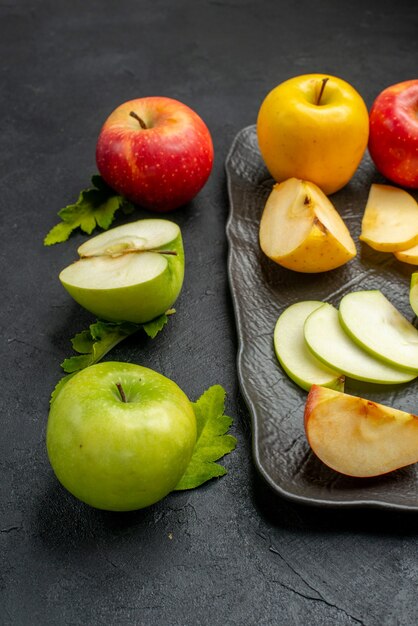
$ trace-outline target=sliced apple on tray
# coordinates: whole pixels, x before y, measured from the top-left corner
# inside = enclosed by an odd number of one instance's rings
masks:
[[[418,331],[391,303],[382,292],[375,290],[368,290],[349,293],[341,299],[339,310],[339,320],[344,330],[350,337],[354,341],[371,354],[397,367],[418,371]]]
[[[313,385],[308,395],[304,415],[306,436],[313,451],[319,459],[331,468],[345,475],[356,477],[372,477],[387,473],[402,467],[418,462],[418,416],[324,387]]]
[[[415,378],[418,373],[409,370],[398,368],[375,358],[357,344],[345,333],[340,324],[338,310],[328,303],[324,303],[318,307],[307,317],[303,331],[306,343],[314,355],[327,366],[333,368],[354,379],[373,383],[386,384],[398,384],[408,382]],[[380,327],[380,331],[383,342],[384,327]]]
[[[279,317],[276,323],[274,333],[274,346],[276,355],[284,370],[292,380],[302,388],[309,391],[312,384],[320,385],[340,390],[344,390],[344,376],[339,372],[320,362],[309,350],[304,338],[303,330],[305,321],[310,314],[324,304],[319,301],[302,301],[289,306]]]
[[[275,184],[267,200],[260,222],[259,239],[261,248],[268,258],[282,266],[295,271],[310,273],[327,271],[343,265],[356,255],[355,243],[341,217],[325,194],[313,183],[295,178],[291,178],[279,184]]]
[[[181,290],[184,274],[184,253],[180,228],[172,221],[161,219],[144,219],[114,228],[88,240],[77,249],[80,259],[62,270],[59,276],[61,282],[68,292],[78,303],[98,317],[111,321],[129,321],[137,323],[145,323],[164,313],[173,305]]]
[[[406,250],[418,244],[418,205],[414,198],[409,193],[402,189],[388,185],[372,184],[370,190],[362,222],[360,239],[376,250],[386,252],[396,252]]]

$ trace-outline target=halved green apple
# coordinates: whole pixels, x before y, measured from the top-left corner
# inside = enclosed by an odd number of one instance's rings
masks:
[[[61,283],[78,303],[98,317],[110,321],[129,321],[137,323],[145,323],[164,313],[173,305],[181,290],[184,276],[184,253],[180,228],[173,222],[163,219],[144,219],[114,228],[88,240],[78,248],[79,260],[62,270],[59,276]]]
[[[276,323],[274,333],[274,346],[276,355],[284,370],[293,381],[302,388],[309,391],[312,384],[316,384],[341,390],[344,390],[344,375],[324,365],[311,354],[306,345],[303,334],[303,329],[306,318],[324,303],[317,301],[302,301],[289,306],[279,317]]]
[[[398,367],[418,371],[418,331],[390,302],[379,290],[367,290],[350,293],[343,297],[340,303],[339,314],[339,319],[343,328],[351,338],[363,348],[378,358],[382,359]]]
[[[306,343],[315,356],[326,365],[336,369],[351,378],[368,382],[383,384],[398,384],[408,382],[417,376],[418,372],[397,368],[375,358],[354,342],[344,331],[340,325],[338,311],[330,304],[324,303],[307,317],[304,327],[304,335]]]
[[[306,403],[304,417],[306,436],[313,451],[320,460],[331,468],[345,475],[356,477],[369,477],[381,475],[402,467],[418,462],[418,416],[364,399],[319,386],[313,385],[309,393]]]

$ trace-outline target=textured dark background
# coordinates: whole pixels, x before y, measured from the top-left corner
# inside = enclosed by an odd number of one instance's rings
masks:
[[[417,2],[407,0],[370,2],[217,0],[197,2],[181,0],[126,1],[0,1],[0,168],[2,289],[1,294],[1,356],[2,420],[0,438],[0,624],[157,624],[162,626],[241,624],[389,625],[418,623],[417,515],[368,510],[340,511],[301,507],[276,497],[254,473],[247,411],[238,391],[235,363],[237,345],[226,271],[225,225],[228,209],[223,161],[234,136],[242,127],[253,123],[263,96],[280,81],[298,73],[322,71],[342,76],[360,90],[368,105],[385,86],[417,76]],[[58,271],[73,259],[82,234],[54,248],[43,248],[42,237],[56,222],[56,210],[75,199],[95,171],[94,147],[101,124],[115,106],[132,97],[160,94],[178,98],[197,110],[212,131],[216,154],[214,171],[206,187],[192,203],[171,215],[182,226],[187,256],[187,276],[174,319],[154,341],[139,337],[126,341],[109,358],[141,363],[172,377],[193,400],[212,384],[221,383],[228,391],[227,412],[235,418],[233,431],[240,441],[237,450],[224,460],[230,474],[195,491],[175,494],[147,510],[126,514],[101,513],[77,502],[59,486],[48,463],[44,443],[49,394],[61,374],[59,364],[71,352],[69,339],[93,320],[65,294],[57,279]]]

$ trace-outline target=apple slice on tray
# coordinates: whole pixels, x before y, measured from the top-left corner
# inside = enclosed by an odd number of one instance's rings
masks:
[[[303,329],[306,318],[313,312],[324,304],[319,301],[303,301],[294,304],[285,309],[276,322],[274,333],[274,346],[277,359],[289,377],[302,388],[308,391],[312,384],[316,384],[341,390],[344,390],[344,377],[341,372],[330,368],[319,361],[309,350],[304,340]]]
[[[114,228],[88,240],[77,249],[80,259],[62,270],[59,276],[61,282],[70,295],[82,306],[101,319],[112,321],[129,321],[137,323],[145,323],[161,315],[172,307],[181,290],[184,274],[184,253],[180,228],[172,221],[161,219],[144,219]]]
[[[354,379],[379,384],[399,384],[411,381],[417,376],[417,372],[396,367],[374,357],[354,342],[344,331],[341,326],[337,309],[330,304],[324,303],[316,309],[306,318],[303,331],[307,345],[317,359],[329,367],[333,368]],[[384,327],[380,327],[381,337],[385,331]]]
[[[375,290],[368,290],[349,293],[341,299],[339,310],[339,320],[345,332],[361,347],[374,356],[400,368],[409,369],[418,372],[418,331],[391,303],[382,292]]]
[[[361,233],[359,238],[375,250],[386,252],[395,252],[405,250],[418,244],[418,205],[414,198],[405,190],[388,185],[372,184],[370,190],[362,222]]]
[[[275,184],[267,200],[260,222],[259,239],[261,248],[268,258],[282,266],[292,270],[308,273],[321,272],[337,268],[352,259],[356,254],[355,244],[344,222],[326,195],[313,183],[295,178],[291,178],[279,184]]]
[[[409,465],[418,462],[418,416],[361,398],[327,388],[313,385],[308,395],[304,414],[305,430],[308,441],[313,451],[320,460],[335,471],[354,477],[369,477],[378,476]]]

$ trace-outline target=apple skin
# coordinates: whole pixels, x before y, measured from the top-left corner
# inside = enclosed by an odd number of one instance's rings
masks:
[[[60,277],[61,282],[70,295],[83,307],[99,318],[109,321],[128,321],[140,324],[150,321],[161,315],[173,306],[182,288],[184,277],[185,260],[181,232],[172,242],[166,244],[161,248],[176,251],[176,256],[166,256],[167,266],[164,272],[151,280],[134,285],[115,289],[89,289],[68,284]],[[82,259],[77,263],[89,262]],[[109,259],[109,263],[114,263],[114,259]]]
[[[418,188],[418,79],[413,79],[396,84],[386,88],[377,96],[370,110],[370,134],[368,147],[370,155],[378,171],[391,181],[401,186],[416,189]]]
[[[323,74],[308,74],[294,77],[281,83],[266,96],[259,110],[257,121],[257,134],[260,151],[267,167],[274,179],[278,182],[294,177],[313,182],[317,185],[328,195],[340,189],[351,179],[361,160],[367,146],[369,127],[369,120],[367,108],[359,93],[343,79]],[[319,106],[317,103],[322,83],[327,78]]]
[[[320,460],[334,470],[346,475],[361,478],[378,476],[418,462],[418,416],[359,397],[353,396],[313,384],[307,398],[304,417],[306,436],[313,451]]]
[[[96,151],[96,161],[99,172],[109,186],[133,202],[147,209],[158,212],[170,211],[190,201],[200,190],[206,182],[212,169],[214,155],[212,139],[209,130],[201,118],[189,107],[174,99],[163,97],[145,97],[126,102],[115,109],[104,123],[97,142]],[[140,122],[130,115],[131,111],[140,117],[147,128],[142,128]]]
[[[66,382],[52,403],[48,419],[46,440],[49,460],[58,479],[67,490],[80,500],[96,508],[115,511],[124,511],[140,509],[157,502],[174,489],[189,464],[196,440],[196,421],[193,407],[185,394],[173,381],[150,369],[134,364],[115,362],[107,362],[91,366],[79,372]],[[118,382],[122,385],[127,401],[123,401],[118,389]]]

